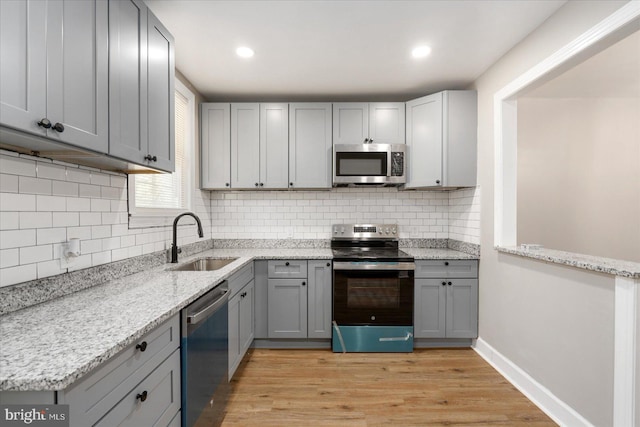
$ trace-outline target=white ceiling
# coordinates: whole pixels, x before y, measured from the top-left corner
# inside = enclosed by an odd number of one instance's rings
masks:
[[[287,100],[404,100],[445,89],[465,88],[515,45],[563,5],[566,0],[539,0],[357,1],[205,1],[145,0],[150,8],[175,37],[176,66],[208,100]],[[418,44],[426,44],[432,47],[431,56],[418,61],[411,57],[411,49]],[[255,50],[255,56],[249,60],[236,57],[235,49],[243,44]]]
[[[640,98],[640,31],[637,31],[628,36],[550,81],[525,94],[525,96],[538,98],[609,97]]]

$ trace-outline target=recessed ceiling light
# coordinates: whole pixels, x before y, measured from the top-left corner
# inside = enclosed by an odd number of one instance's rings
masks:
[[[412,56],[417,59],[426,57],[427,56],[431,53],[431,49],[429,46],[423,45],[421,46],[415,47],[412,51]]]
[[[250,58],[254,56],[254,52],[251,48],[247,47],[238,47],[236,50],[237,55],[243,58]]]

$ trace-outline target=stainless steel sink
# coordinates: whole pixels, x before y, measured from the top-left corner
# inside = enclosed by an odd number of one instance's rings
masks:
[[[208,258],[201,258],[172,269],[174,271],[212,271],[217,270],[237,260],[237,258],[224,259]]]

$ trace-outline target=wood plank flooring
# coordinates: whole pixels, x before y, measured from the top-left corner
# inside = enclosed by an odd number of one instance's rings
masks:
[[[250,349],[232,382],[232,392],[223,426],[427,426],[431,425],[530,426],[555,426],[556,424],[508,382],[471,349],[422,349],[409,354],[359,353],[336,354],[328,350],[282,350]]]

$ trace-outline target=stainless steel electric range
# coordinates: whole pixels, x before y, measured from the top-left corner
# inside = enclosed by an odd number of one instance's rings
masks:
[[[332,226],[333,276],[333,323],[332,346],[334,352],[413,352],[413,345],[414,275],[415,265],[413,257],[398,249],[398,224],[339,224]]]

